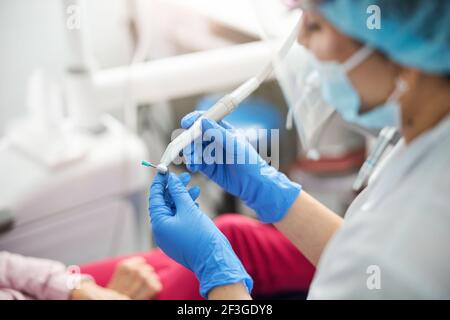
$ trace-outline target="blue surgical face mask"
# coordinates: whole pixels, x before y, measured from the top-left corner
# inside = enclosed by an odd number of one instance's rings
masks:
[[[360,112],[361,101],[358,93],[348,77],[348,73],[367,58],[374,50],[366,46],[359,50],[342,64],[334,62],[325,62],[315,59],[315,66],[320,76],[322,96],[325,101],[336,109],[336,110],[345,121],[356,124],[367,129],[380,129],[388,126],[399,127],[400,107],[397,99],[403,93],[405,86],[403,82],[398,81],[394,91],[384,104],[377,106],[371,110],[366,112]]]

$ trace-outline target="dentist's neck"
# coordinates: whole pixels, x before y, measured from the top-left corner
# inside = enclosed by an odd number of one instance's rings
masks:
[[[411,142],[421,134],[434,127],[444,118],[450,113],[450,80],[443,76],[427,75],[414,70],[410,70],[405,72],[404,78],[408,85],[408,90],[400,100],[402,117],[402,131],[407,144]]]

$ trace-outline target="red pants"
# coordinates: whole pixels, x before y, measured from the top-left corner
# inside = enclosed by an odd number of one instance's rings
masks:
[[[238,215],[230,214],[218,217],[215,222],[218,227],[228,239],[235,252],[254,281],[253,296],[270,296],[287,293],[307,291],[315,270],[305,257],[293,246],[287,238],[271,225],[263,224],[255,220]],[[159,275],[163,285],[163,289],[156,299],[201,299],[198,282],[194,274],[189,270],[180,265],[167,256],[161,250],[157,249],[149,252],[135,255],[144,257]],[[89,264],[81,267],[82,273],[90,274],[100,286],[104,286],[108,283],[118,262],[127,257],[119,257]]]

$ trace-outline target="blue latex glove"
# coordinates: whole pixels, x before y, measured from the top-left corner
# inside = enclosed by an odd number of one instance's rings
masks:
[[[238,197],[257,213],[258,218],[263,222],[272,223],[280,221],[289,209],[301,190],[301,186],[290,181],[286,176],[267,164],[248,141],[234,132],[232,126],[224,121],[217,123],[208,119],[202,119],[203,142],[199,139],[183,150],[187,168],[193,172],[199,171],[215,182],[229,193]],[[216,143],[215,148],[222,148],[224,159],[221,164],[209,159],[209,152],[202,152],[212,143]],[[182,119],[181,126],[187,130],[202,113],[195,111],[187,115]],[[209,129],[216,129],[223,135],[221,139],[210,141]],[[245,159],[253,159],[252,163],[246,160],[244,164],[237,162],[238,153],[245,154]],[[227,160],[227,150],[230,146],[234,146],[234,157],[230,163],[230,156]],[[217,130],[213,135],[217,137]]]
[[[194,201],[199,192],[188,191],[185,186],[187,179],[182,180],[172,173],[164,175],[157,173],[150,190],[149,208],[154,237],[158,246],[169,256],[195,273],[200,283],[200,294],[206,298],[209,291],[217,286],[243,282],[250,294],[253,282],[234,252],[226,238],[215,225],[210,218],[201,212],[198,206]]]

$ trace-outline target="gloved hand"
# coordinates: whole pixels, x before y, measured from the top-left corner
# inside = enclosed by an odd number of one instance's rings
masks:
[[[172,173],[164,175],[157,173],[150,190],[149,208],[154,237],[158,246],[169,256],[195,273],[200,283],[200,294],[206,298],[209,291],[217,286],[243,282],[250,294],[253,284],[252,280],[235,254],[228,241],[211,220],[211,219],[201,212],[198,206],[194,201],[199,192],[194,192],[194,196],[186,190],[187,179],[182,180]]]
[[[193,172],[199,171],[215,182],[229,193],[240,198],[251,208],[256,211],[258,218],[262,221],[268,223],[278,222],[282,219],[298,195],[301,189],[300,185],[292,182],[283,174],[279,172],[262,159],[245,137],[237,135],[233,130],[232,126],[224,121],[217,123],[208,119],[202,119],[203,141],[199,139],[183,150],[187,168]],[[182,128],[186,129],[190,127],[201,114],[201,112],[195,111],[185,116],[181,121]],[[211,159],[217,156],[217,151],[213,156],[208,152],[204,152],[205,148],[214,149],[222,149],[223,155],[222,163]],[[218,136],[222,137],[218,139],[211,139]]]

